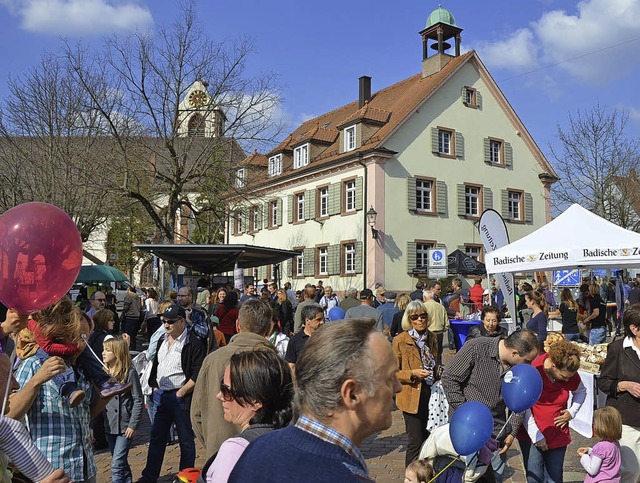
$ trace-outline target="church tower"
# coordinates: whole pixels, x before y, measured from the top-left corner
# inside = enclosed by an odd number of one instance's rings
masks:
[[[431,75],[440,71],[452,58],[460,55],[461,33],[463,29],[459,28],[456,24],[454,16],[448,11],[440,7],[430,14],[427,20],[425,29],[419,32],[422,38],[423,48],[422,73],[423,78]],[[454,54],[447,53],[453,46],[447,41],[454,38],[455,46]],[[437,52],[429,58],[429,48]],[[430,41],[436,42],[429,46]]]
[[[179,106],[178,129],[178,135],[184,137],[222,137],[224,133],[226,117],[221,109],[213,103],[213,101],[207,90],[208,84],[204,81],[200,79],[196,79],[187,91],[185,96]]]

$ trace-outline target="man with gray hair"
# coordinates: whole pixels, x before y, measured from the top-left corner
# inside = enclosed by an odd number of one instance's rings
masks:
[[[249,299],[243,303],[240,309],[236,323],[237,333],[230,340],[228,345],[220,348],[211,353],[205,358],[194,388],[191,406],[191,420],[194,432],[197,438],[206,448],[206,454],[210,456],[216,453],[223,442],[227,439],[236,435],[240,432],[237,426],[225,421],[222,405],[214,396],[220,391],[220,382],[232,356],[237,353],[265,346],[274,349],[267,339],[270,334],[272,326],[272,310],[268,305],[256,299]]]
[[[301,481],[311,483],[332,481],[344,483],[353,482],[374,481],[368,474],[367,466],[358,446],[370,435],[390,427],[392,421],[393,395],[402,389],[396,376],[397,364],[393,351],[385,336],[375,329],[372,319],[351,319],[332,322],[319,329],[304,347],[296,366],[296,384],[295,405],[298,418],[295,424],[272,432],[252,442],[244,452],[230,476],[229,482],[259,481],[264,482]]]

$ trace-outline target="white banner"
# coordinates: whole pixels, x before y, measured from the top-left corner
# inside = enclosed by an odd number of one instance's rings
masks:
[[[509,244],[508,232],[503,219],[499,213],[489,208],[482,213],[479,223],[479,233],[485,249],[485,254],[488,255],[493,251]],[[495,273],[498,280],[511,318],[515,321],[517,316],[516,310],[514,279],[512,273]]]

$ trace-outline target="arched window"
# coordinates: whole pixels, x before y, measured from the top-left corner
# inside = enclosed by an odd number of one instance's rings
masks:
[[[199,113],[194,113],[190,118],[188,124],[188,136],[193,137],[205,137],[205,121],[203,116]]]
[[[153,260],[147,260],[143,265],[141,269],[140,276],[140,282],[142,286],[153,286],[155,282],[154,283],[153,270]]]

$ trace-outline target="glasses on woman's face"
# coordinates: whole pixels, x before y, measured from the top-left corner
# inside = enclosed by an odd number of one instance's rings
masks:
[[[415,321],[416,321],[419,319],[428,319],[428,315],[426,312],[422,312],[424,313],[414,314],[409,316],[410,320]]]
[[[224,383],[224,379],[223,378],[220,382],[220,392],[224,401],[229,402],[234,400],[235,398],[231,387],[228,385]]]

